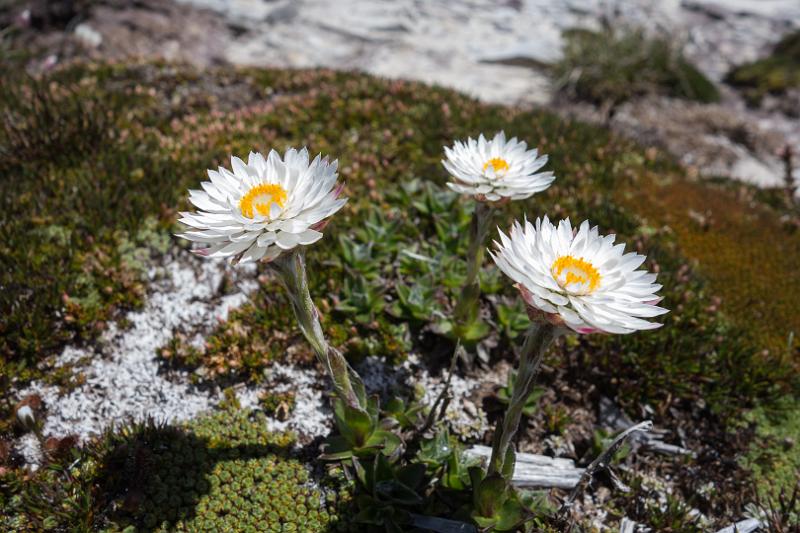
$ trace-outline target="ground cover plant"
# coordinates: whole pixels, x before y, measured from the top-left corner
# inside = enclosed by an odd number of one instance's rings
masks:
[[[685,56],[671,36],[652,35],[640,29],[614,27],[607,25],[598,31],[576,29],[565,32],[565,44],[563,58],[551,66],[551,70],[560,91],[568,97],[592,103],[604,109],[610,118],[617,106],[638,96],[657,94],[702,102],[713,102],[719,99],[719,90]]]
[[[335,531],[350,498],[347,483],[341,479],[330,478],[321,485],[311,483],[312,475],[302,463],[290,456],[293,435],[268,432],[263,414],[229,407],[180,427],[159,425],[150,421],[109,431],[90,446],[53,455],[47,467],[35,477],[14,480],[24,486],[24,498],[4,501],[4,517],[0,523],[6,531],[62,530],[67,531],[215,531]]]
[[[684,466],[650,458],[627,457],[647,472],[668,471],[678,479],[673,510],[635,514],[638,521],[657,527],[690,528],[689,506],[696,506],[721,524],[739,518],[753,486],[763,486],[772,464],[785,465],[795,450],[777,442],[757,458],[759,469],[735,460],[758,441],[740,415],[755,404],[777,413],[778,399],[795,391],[797,309],[790,305],[793,258],[798,258],[797,234],[777,221],[781,213],[749,192],[687,179],[669,159],[588,125],[568,122],[549,114],[481,104],[452,92],[417,84],[328,71],[214,70],[204,73],[164,64],[116,65],[75,64],[39,80],[3,81],[10,97],[31,102],[7,108],[17,113],[3,121],[2,144],[20,148],[3,161],[2,278],[4,388],[42,375],[68,386],[81,372],[50,377],[47,360],[67,342],[91,342],[109,321],[147,296],[143,265],[169,247],[183,246],[170,238],[186,188],[196,188],[204,169],[226,164],[229,155],[306,145],[315,153],[337,154],[349,201],[336,216],[323,239],[308,251],[308,281],[326,337],[354,366],[367,355],[381,354],[396,362],[415,352],[441,368],[448,365],[457,340],[447,325],[467,277],[470,224],[475,205],[446,189],[441,148],[456,139],[503,129],[536,144],[549,158],[557,180],[546,192],[499,208],[494,220],[504,229],[525,214],[590,219],[649,257],[646,268],[661,273],[665,327],[642,336],[573,337],[558,344],[565,357],[546,357],[542,383],[592,391],[577,401],[593,405],[601,394],[615,399],[635,420],[647,415],[685,440],[699,455]],[[403,402],[370,411],[363,435],[330,452],[351,452],[356,509],[361,528],[390,516],[400,525],[417,513],[468,518],[471,510],[467,465],[459,465],[457,439],[442,428],[422,439],[405,434],[410,456],[417,454],[425,468],[387,469],[380,453],[361,464],[362,444],[387,420],[413,427],[431,406],[416,406],[411,391],[399,390]],[[179,336],[158,354],[167,366],[214,369],[196,374],[198,381],[224,384],[261,379],[263,369],[286,357],[313,367],[314,355],[284,313],[289,303],[275,276],[263,269],[260,292],[216,331],[203,347],[191,346]],[[57,528],[76,523],[128,524],[147,517],[133,501],[133,520],[105,505],[119,490],[93,474],[76,482],[71,474],[45,469],[29,475],[11,453],[2,464],[2,504],[11,520],[32,516]],[[499,271],[486,262],[480,272],[479,313],[492,327],[474,341],[490,365],[511,361],[527,324],[526,312]],[[788,280],[784,290],[770,292],[776,320],[754,320],[741,311],[764,297],[757,280]],[[631,471],[624,474],[634,493],[612,502],[616,509],[633,514],[646,502],[647,484]],[[58,495],[78,488],[78,512],[67,516],[36,504],[41,493]],[[710,225],[699,225],[677,198],[699,203],[714,191]],[[561,435],[564,404],[547,406],[532,423],[549,425],[546,433]],[[12,394],[3,394],[3,433],[19,435]],[[755,220],[770,225],[774,248],[759,246],[759,233],[740,231]],[[27,146],[23,128],[49,123],[52,137]],[[716,255],[702,241],[725,236],[731,244]],[[103,106],[90,125],[77,104]],[[741,277],[727,283],[722,275],[736,260]],[[64,159],[49,157],[53,146],[71,146]],[[710,494],[696,495],[708,479],[719,482]],[[178,508],[197,514],[198,504],[183,501]],[[162,433],[168,441],[181,441],[183,431]],[[592,446],[592,435],[578,439],[578,448]],[[379,490],[382,486],[401,487],[390,496]],[[300,495],[304,488],[288,485],[285,490]],[[163,437],[147,437],[144,450]],[[377,507],[379,517],[357,511]],[[69,451],[83,457],[89,451],[75,447]],[[777,248],[784,262],[771,262]],[[97,461],[116,457],[106,450]],[[543,518],[547,503],[537,500]],[[61,103],[41,111],[51,99]]]
[[[741,89],[743,94],[751,104],[758,104],[767,94],[783,94],[790,90],[800,88],[800,32],[795,31],[788,34],[777,43],[768,56],[753,62],[737,66],[727,74],[725,81]]]

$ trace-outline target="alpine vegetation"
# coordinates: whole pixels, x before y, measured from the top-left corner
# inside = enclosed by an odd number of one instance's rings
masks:
[[[517,454],[513,443],[524,410],[532,408],[529,402],[542,358],[553,340],[567,333],[628,333],[660,326],[648,320],[667,311],[658,306],[656,275],[639,269],[646,257],[624,252],[625,244],[614,244],[615,235],[603,236],[586,221],[575,231],[567,219],[555,226],[546,218],[514,224],[509,237],[501,231],[492,256],[499,269],[516,283],[531,319],[505,414],[498,425],[488,466],[468,459],[457,439],[450,435],[443,419],[447,403],[447,385],[432,407],[393,398],[382,410],[377,397],[367,398],[364,384],[342,353],[328,343],[320,321],[320,314],[310,295],[304,254],[305,248],[323,238],[322,229],[347,200],[338,181],[337,162],[318,156],[312,162],[306,149],[288,149],[283,157],[273,150],[267,157],[251,152],[247,163],[233,156],[230,170],[208,171],[210,180],[188,198],[200,211],[182,214],[180,221],[190,228],[179,236],[205,245],[195,253],[236,263],[260,261],[268,265],[284,285],[300,329],[333,383],[333,416],[338,433],[327,438],[320,459],[336,463],[333,468],[355,483],[355,523],[367,525],[367,530],[398,530],[430,520],[410,511],[428,509],[422,505],[437,490],[457,490],[473,498],[467,514],[482,531],[528,530],[541,507],[529,494],[511,485]],[[460,341],[472,345],[488,333],[489,325],[481,320],[479,274],[485,249],[483,245],[496,204],[527,198],[548,188],[554,179],[553,172],[538,172],[548,160],[522,142],[499,133],[489,142],[483,136],[445,149],[444,167],[454,176],[448,187],[476,199],[471,228],[466,282],[453,312],[451,332]],[[451,378],[456,364],[455,354],[450,367]]]
[[[506,203],[512,200],[523,200],[547,189],[555,179],[553,171],[538,172],[548,162],[548,155],[539,155],[537,149],[527,150],[527,144],[514,137],[508,140],[502,130],[489,141],[481,133],[477,141],[471,138],[464,142],[456,141],[453,147],[444,147],[446,159],[441,162],[454,180],[447,183],[449,188],[463,195],[470,196],[476,200],[470,231],[470,241],[467,256],[467,275],[455,313],[452,329],[455,337],[469,345],[479,340],[488,333],[488,327],[480,318],[479,300],[480,296],[479,272],[484,258],[484,242],[491,224],[496,204]]]

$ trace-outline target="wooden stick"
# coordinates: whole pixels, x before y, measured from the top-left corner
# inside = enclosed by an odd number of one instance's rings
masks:
[[[614,455],[624,443],[626,439],[637,432],[647,432],[651,430],[653,426],[652,421],[645,421],[629,428],[618,435],[605,451],[602,452],[585,470],[578,483],[564,502],[558,512],[558,514],[563,516],[571,508],[574,501],[580,493],[589,483],[594,475],[601,470],[607,468]]]

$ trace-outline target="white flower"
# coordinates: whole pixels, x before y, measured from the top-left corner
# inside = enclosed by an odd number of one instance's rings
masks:
[[[452,148],[445,147],[446,159],[441,162],[456,181],[447,183],[449,187],[459,193],[476,196],[480,200],[496,201],[506,198],[513,200],[525,199],[548,188],[555,178],[552,172],[535,172],[544,166],[549,158],[545,155],[538,157],[538,149],[528,150],[525,142],[518,141],[516,137],[506,141],[505,134],[501,130],[491,141],[487,141],[481,133],[477,141],[470,137],[465,144],[457,140]]]
[[[310,164],[308,150],[288,149],[283,159],[273,149],[266,158],[260,153],[250,152],[247,165],[237,157],[231,157],[232,172],[222,167],[217,171],[208,170],[210,182],[202,182],[202,190],[191,190],[189,199],[200,211],[192,213],[183,212],[180,221],[191,228],[178,236],[209,245],[196,253],[210,257],[223,257],[246,262],[262,259],[269,261],[299,245],[309,245],[320,239],[327,218],[340,209],[348,199],[338,198],[343,186],[337,184],[337,160],[330,163],[318,155]]]
[[[624,244],[614,244],[615,235],[600,236],[597,229],[585,221],[575,233],[568,219],[560,222],[557,228],[546,218],[536,220],[535,226],[526,220],[523,227],[516,221],[508,237],[500,230],[500,243],[495,241],[496,251],[492,256],[499,268],[514,281],[528,304],[544,313],[549,321],[567,326],[580,333],[602,332],[613,333],[628,333],[638,330],[653,329],[662,325],[643,319],[660,315],[668,311],[655,305],[661,299],[654,295],[662,286],[655,283],[656,275],[638,269],[647,257],[634,253],[624,253]]]

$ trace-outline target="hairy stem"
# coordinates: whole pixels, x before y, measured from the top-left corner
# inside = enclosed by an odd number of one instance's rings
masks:
[[[466,260],[467,264],[467,275],[455,312],[456,323],[462,327],[478,319],[480,290],[479,279],[479,273],[482,266],[485,252],[485,246],[484,242],[488,233],[494,209],[485,202],[477,202],[471,222],[469,247]]]
[[[498,429],[499,435],[496,439],[496,444],[492,452],[488,470],[489,475],[503,471],[503,464],[508,453],[509,448],[518,430],[522,412],[528,398],[533,392],[536,377],[544,355],[552,342],[559,334],[558,328],[546,322],[533,322],[528,329],[523,346],[519,367],[514,385],[514,390],[505,414]]]
[[[291,252],[283,255],[273,263],[288,294],[301,332],[312,347],[318,360],[332,379],[335,392],[344,403],[355,409],[363,410],[366,403],[363,383],[358,375],[338,350],[328,344],[320,323],[318,310],[314,304],[309,292],[303,251],[296,248]]]

